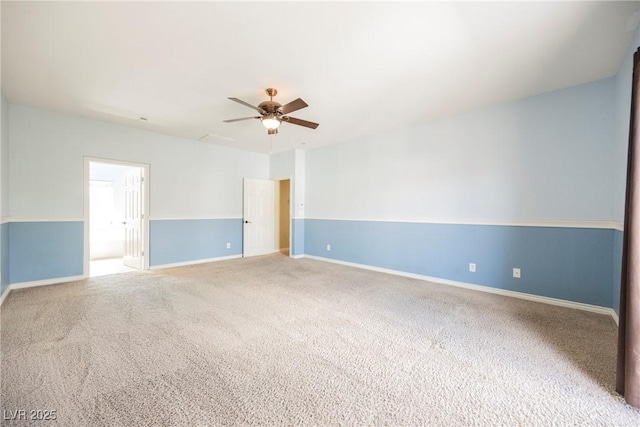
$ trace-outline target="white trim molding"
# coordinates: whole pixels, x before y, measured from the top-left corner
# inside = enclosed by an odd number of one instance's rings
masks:
[[[88,278],[83,275],[78,275],[76,276],[69,276],[57,278],[48,279],[33,281],[16,283],[9,285],[9,289],[13,290],[34,287],[58,284],[70,282],[79,281]]]
[[[313,220],[350,221],[377,222],[417,223],[428,224],[476,225],[517,226],[567,228],[615,229],[613,230],[624,231],[624,226],[622,222],[610,221],[553,221],[531,220],[518,220],[502,221],[480,220],[415,219],[381,219],[367,218],[365,219],[321,217],[302,217],[292,216],[291,219],[302,220],[306,219]],[[80,222],[85,220],[85,217],[52,218],[7,217],[0,217],[0,224],[15,222]],[[242,215],[238,216],[223,216],[217,217],[213,216],[193,217],[149,217],[151,221],[188,220],[222,220],[235,219],[242,220]]]
[[[60,218],[39,218],[17,217],[6,217],[2,219],[2,223],[35,222],[84,222],[84,217]]]
[[[235,255],[196,260],[181,262],[166,264],[150,266],[150,270],[153,270],[170,268],[186,266],[212,262],[228,260],[233,259],[242,258],[242,254]]]
[[[614,317],[615,312],[612,308],[541,296],[496,288],[434,277],[366,265],[310,255],[305,255],[301,257],[327,262],[369,270],[384,273],[452,286],[483,292],[548,304],[597,313],[612,316],[615,322],[617,316]]]
[[[514,226],[525,227],[575,228],[602,229],[608,229],[623,230],[623,224],[615,221],[576,221],[554,220],[498,220],[476,219],[449,219],[437,218],[415,219],[391,219],[369,218],[349,218],[327,217],[306,217],[297,219],[340,221],[382,222],[433,224],[470,225]]]
[[[237,217],[179,217],[181,218],[175,217],[150,217],[150,221],[171,221],[194,220],[237,220],[242,221],[242,215]]]
[[[16,217],[7,216],[0,219],[0,223],[5,224],[9,222],[82,222],[86,219],[84,217],[70,218],[38,218]],[[236,217],[189,217],[175,218],[171,217],[163,218],[149,217],[149,220],[154,221],[179,221],[202,220],[234,219],[242,221],[242,216],[238,216]]]

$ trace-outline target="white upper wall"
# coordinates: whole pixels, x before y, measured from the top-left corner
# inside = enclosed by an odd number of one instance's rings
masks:
[[[269,156],[145,131],[11,104],[9,109],[10,175],[10,215],[14,218],[45,219],[78,219],[83,217],[83,198],[84,156],[150,164],[150,219],[237,218],[242,217],[242,181],[244,177],[267,179],[269,175]]]
[[[295,149],[283,152],[277,153],[270,155],[270,179],[280,179],[293,178],[295,170]]]
[[[273,154],[270,159],[270,173],[271,179],[281,179],[292,178],[293,187],[293,191],[291,198],[293,218],[300,218],[304,217],[305,192],[305,152],[299,149],[290,150],[290,151]]]
[[[614,213],[614,171],[621,163],[612,150],[616,78],[596,82],[446,118],[361,139],[305,152],[300,150],[269,156],[16,105],[9,105],[10,209],[4,216],[38,219],[77,219],[83,216],[83,156],[151,164],[151,219],[242,217],[242,178],[294,178],[294,217],[404,220],[499,221],[521,220],[596,221],[620,220]]]
[[[306,185],[306,152],[302,150],[296,149],[295,152],[295,171],[293,207],[293,218],[305,218]]]
[[[614,152],[614,186],[613,190],[614,198],[614,217],[617,222],[624,222],[624,213],[626,182],[626,172],[630,119],[633,63],[633,55],[640,45],[640,28],[635,33],[635,34],[629,46],[623,63],[615,78],[615,137],[613,146]]]
[[[1,129],[0,150],[0,216],[5,217],[9,215],[9,134],[9,121],[8,114],[9,106],[4,96],[0,96]]]
[[[498,221],[529,220],[558,221],[613,221],[613,168],[614,78],[595,82],[466,113],[345,143],[308,151],[306,155],[306,217],[393,220]]]

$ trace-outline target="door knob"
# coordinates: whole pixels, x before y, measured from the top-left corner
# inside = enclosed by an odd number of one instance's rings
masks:
[[[251,221],[247,220],[243,221],[247,224],[252,222]]]

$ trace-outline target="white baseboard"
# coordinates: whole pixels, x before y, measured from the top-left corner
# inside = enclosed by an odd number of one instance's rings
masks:
[[[76,281],[85,279],[88,276],[80,275],[75,276],[68,276],[64,277],[41,280],[25,282],[15,283],[8,286],[10,290],[19,289],[33,287],[43,286],[63,283]]]
[[[0,297],[0,308],[6,297],[9,293],[11,288],[7,287]]]
[[[174,263],[160,265],[152,266],[151,265],[150,270],[170,268],[186,266],[199,264],[233,259],[242,258],[242,254],[235,255],[220,257],[204,259]]]
[[[615,322],[618,327],[619,325],[619,317],[617,313],[616,313],[614,309],[609,309],[611,310],[610,314]]]
[[[617,325],[619,325],[619,318],[616,312],[611,308],[575,302],[502,289],[439,278],[361,264],[349,262],[328,258],[302,254],[303,255],[292,255],[291,258],[296,259],[306,258],[390,274],[447,285],[516,298],[576,309],[603,314],[611,316]],[[85,279],[87,276],[80,275],[11,284],[7,287],[0,297],[0,306],[12,290],[71,282]],[[176,263],[153,266],[149,269],[159,269],[193,265],[204,263],[241,258],[241,254],[229,256],[205,259]]]
[[[375,271],[390,274],[417,279],[440,284],[459,287],[482,292],[490,293],[542,303],[593,312],[612,316],[617,325],[618,321],[614,310],[610,308],[548,297],[541,296],[525,293],[462,282],[411,273],[361,264],[321,257],[308,255],[302,256],[307,258]]]
[[[12,290],[43,286],[52,285],[76,281],[82,280],[87,278],[87,276],[82,275],[70,276],[48,279],[10,284],[0,298],[0,307],[8,295]]]
[[[77,276],[73,276],[26,282],[16,283],[9,285],[5,291],[0,297],[0,307],[11,290],[33,287],[50,285],[82,280],[87,278],[89,276],[79,275]],[[230,259],[241,258],[242,254],[229,256],[205,259],[176,263],[154,266],[150,267],[150,269],[159,269],[168,268],[191,265],[205,263],[209,262],[226,260]]]

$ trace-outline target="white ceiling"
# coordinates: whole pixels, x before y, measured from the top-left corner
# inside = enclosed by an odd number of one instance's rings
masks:
[[[196,140],[208,133],[234,140],[220,143],[258,152],[276,152],[302,147],[311,148],[342,141],[459,112],[612,76],[617,72],[639,19],[640,2],[409,2],[318,2],[231,3],[227,2],[2,2],[2,90],[9,102],[53,110]],[[321,123],[316,131],[285,123],[272,141],[258,120],[226,124],[221,120],[255,115],[255,111],[226,99],[234,96],[255,105],[266,99],[264,88],[275,87],[280,92],[275,100],[283,104],[301,96],[310,106],[290,115]]]

